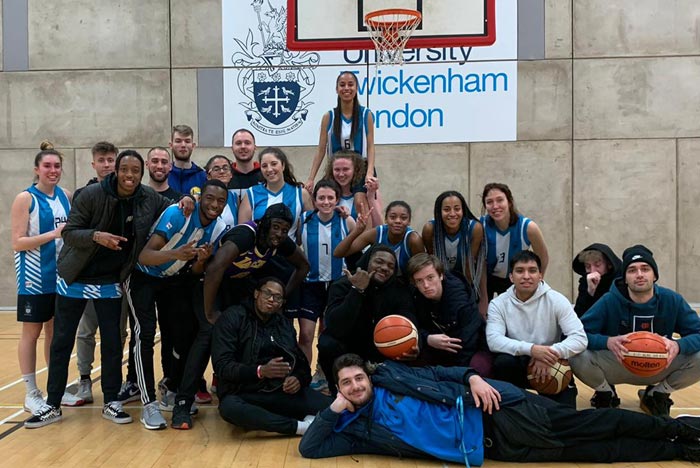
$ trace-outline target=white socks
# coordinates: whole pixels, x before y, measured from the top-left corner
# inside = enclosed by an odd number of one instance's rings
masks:
[[[26,389],[26,393],[29,393],[37,389],[36,380],[36,375],[35,373],[31,373],[29,374],[24,374],[23,373],[22,378],[25,384]]]
[[[297,424],[296,434],[298,435],[302,435],[303,436],[312,423],[314,421],[315,417],[314,415],[307,415],[302,421],[298,421]]]

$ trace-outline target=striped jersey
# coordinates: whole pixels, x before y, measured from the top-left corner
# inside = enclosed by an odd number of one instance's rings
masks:
[[[402,273],[404,271],[411,256],[411,252],[408,243],[409,236],[414,230],[409,226],[407,228],[402,240],[398,244],[393,244],[390,242],[388,237],[389,233],[389,229],[388,225],[377,226],[377,234],[375,240],[375,244],[382,244],[388,246],[394,251],[399,269]]]
[[[355,206],[354,199],[354,193],[347,196],[342,196],[338,202],[338,206],[345,207],[348,211],[350,215],[355,219],[357,219],[357,210]]]
[[[196,203],[194,211],[189,216],[185,217],[178,205],[172,205],[163,212],[152,228],[151,234],[157,234],[165,239],[166,243],[161,250],[174,250],[192,241],[196,241],[195,247],[199,247],[207,243],[211,243],[215,253],[221,237],[227,230],[227,224],[219,217],[206,226],[202,226],[199,215],[200,203]],[[173,260],[159,265],[143,265],[139,262],[136,266],[138,270],[152,276],[159,277],[173,276],[182,270],[190,262],[182,260]]]
[[[62,296],[79,299],[112,299],[121,298],[123,293],[122,287],[120,283],[97,284],[91,284],[75,282],[68,285],[63,278],[58,277],[57,286],[57,293]]]
[[[302,246],[310,264],[310,270],[306,278],[306,282],[324,282],[336,280],[342,276],[345,265],[344,259],[334,257],[333,253],[338,244],[348,235],[347,221],[335,212],[330,220],[323,222],[319,217],[317,212],[309,211],[302,214],[301,236]]]
[[[247,189],[246,193],[252,210],[252,219],[256,221],[260,220],[263,216],[268,207],[275,204],[282,203],[290,209],[294,218],[294,222],[290,228],[289,233],[290,238],[295,241],[301,213],[303,209],[302,186],[295,186],[285,183],[283,187],[277,193],[269,191],[266,186],[261,184],[253,186]]]
[[[64,240],[60,237],[36,248],[24,251],[14,252],[14,258],[18,295],[33,295],[55,293],[57,280],[56,269],[56,261]],[[32,198],[29,210],[29,218],[26,235],[30,237],[39,235],[56,229],[61,223],[65,223],[70,209],[70,203],[64,191],[58,185],[54,189],[54,195],[51,197],[40,191],[34,185],[26,189]]]
[[[467,226],[460,225],[458,232],[453,235],[446,233],[444,239],[445,256],[446,270],[451,271],[455,270],[465,275],[469,272],[462,272],[462,264],[469,259],[462,259],[462,251],[461,247],[462,243],[466,243],[464,251],[468,251],[471,247],[471,242],[473,235],[473,231],[475,226],[478,221],[474,219],[470,219]],[[436,224],[434,219],[429,222],[434,225]]]
[[[236,190],[228,189],[227,202],[221,215],[220,216],[223,221],[226,225],[229,230],[238,224],[238,196]]]
[[[527,234],[527,228],[531,220],[519,214],[515,224],[509,226],[506,230],[502,231],[498,228],[493,220],[488,215],[481,218],[485,233],[487,253],[487,274],[501,278],[506,278],[509,273],[509,266],[511,258],[517,253],[523,250],[527,250],[531,244]]]
[[[329,156],[342,149],[351,150],[359,153],[365,161],[367,158],[367,149],[368,147],[367,140],[370,110],[364,106],[360,106],[360,112],[359,127],[356,131],[353,139],[350,139],[352,127],[352,119],[347,119],[341,114],[340,116],[342,120],[341,125],[340,139],[336,138],[333,129],[333,122],[335,118],[335,109],[329,111],[330,118],[327,130],[328,136],[327,153]]]

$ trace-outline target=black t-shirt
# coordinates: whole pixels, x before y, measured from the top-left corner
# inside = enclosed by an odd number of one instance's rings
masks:
[[[169,188],[159,193],[162,196],[170,200],[174,203],[179,201],[182,196],[182,194],[171,187],[167,187]]]
[[[233,278],[242,278],[263,267],[273,255],[280,255],[286,257],[291,256],[296,250],[296,245],[288,236],[276,250],[267,249],[264,251],[259,251],[256,247],[257,228],[255,227],[254,223],[250,222],[235,227],[226,233],[221,241],[222,246],[227,241],[235,243],[239,250],[239,255],[228,268],[226,274]]]
[[[121,250],[112,250],[100,245],[94,257],[76,278],[77,282],[89,284],[106,284],[119,282],[120,272],[123,264],[127,263],[134,243],[135,236],[133,218],[133,198],[119,199],[113,216],[107,232],[127,238],[126,242],[120,243]]]

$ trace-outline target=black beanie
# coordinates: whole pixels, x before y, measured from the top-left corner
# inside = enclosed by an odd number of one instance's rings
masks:
[[[653,256],[652,251],[640,244],[638,244],[626,249],[623,253],[622,273],[623,277],[630,264],[638,262],[643,262],[648,264],[653,270],[655,277],[655,282],[659,277],[658,268]]]

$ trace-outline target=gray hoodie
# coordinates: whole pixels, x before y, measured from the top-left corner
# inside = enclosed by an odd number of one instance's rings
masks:
[[[531,298],[524,302],[516,297],[514,285],[496,298],[489,304],[486,331],[487,341],[491,352],[504,353],[516,356],[523,355],[531,355],[531,349],[534,344],[551,346],[562,358],[567,359],[584,351],[587,346],[587,338],[582,324],[567,298],[542,281]],[[567,337],[562,341],[562,335]]]

